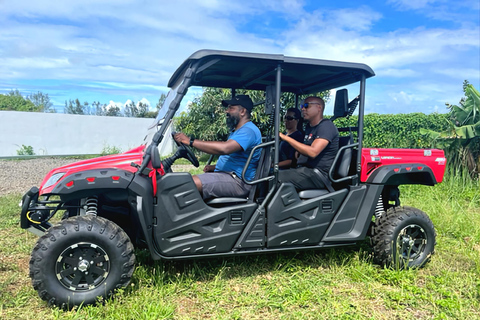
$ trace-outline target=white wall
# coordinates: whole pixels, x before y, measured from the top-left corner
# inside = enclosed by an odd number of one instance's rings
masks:
[[[120,148],[124,152],[142,144],[148,128],[154,120],[150,118],[139,118],[111,117],[87,115],[77,115],[53,113],[19,112],[15,111],[0,111],[0,156],[15,156],[22,145],[33,147],[35,154],[42,155],[98,154],[107,146]],[[173,147],[171,139],[165,139],[159,149],[165,154],[172,153]]]

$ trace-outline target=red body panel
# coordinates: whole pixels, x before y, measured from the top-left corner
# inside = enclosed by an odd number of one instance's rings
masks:
[[[96,169],[115,168],[135,173],[138,169],[131,166],[132,161],[140,166],[141,163],[145,146],[142,145],[136,148],[120,154],[110,155],[86,160],[77,162],[53,169],[45,177],[40,187],[40,195],[50,193],[52,189],[56,186],[58,182],[63,180],[75,173]],[[49,180],[50,177],[57,173],[65,173],[62,178],[52,185],[46,188],[44,188],[45,183]]]
[[[366,182],[371,174],[378,168],[385,165],[406,164],[422,164],[429,167],[433,172],[437,183],[442,182],[446,166],[446,159],[443,150],[433,149],[391,149],[369,148],[363,148],[361,158],[361,173],[360,178],[361,182]]]

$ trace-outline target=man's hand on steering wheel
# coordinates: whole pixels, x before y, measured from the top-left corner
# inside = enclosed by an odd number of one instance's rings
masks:
[[[190,142],[190,138],[183,133],[181,132],[179,132],[174,134],[174,139],[177,143],[181,143],[188,146]]]

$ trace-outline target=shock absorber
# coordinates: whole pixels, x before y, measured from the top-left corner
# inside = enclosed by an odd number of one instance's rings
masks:
[[[85,212],[86,215],[90,214],[93,215],[97,215],[98,203],[98,198],[95,196],[86,198],[84,206]]]
[[[375,219],[378,220],[382,215],[385,211],[383,203],[383,199],[381,193],[380,196],[377,202],[377,204],[375,208]]]

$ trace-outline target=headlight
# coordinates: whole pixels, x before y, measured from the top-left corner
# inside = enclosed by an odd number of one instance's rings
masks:
[[[61,173],[57,173],[51,176],[43,186],[43,188],[47,188],[53,185],[59,181],[63,176],[66,173],[62,172],[59,172]]]

